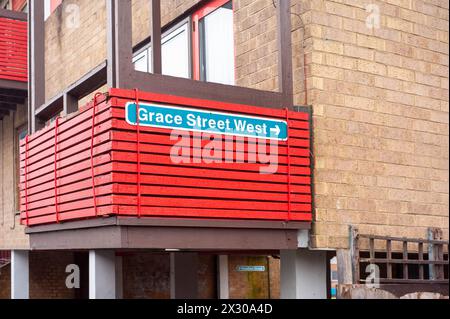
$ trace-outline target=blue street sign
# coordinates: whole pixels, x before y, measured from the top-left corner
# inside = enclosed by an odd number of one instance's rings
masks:
[[[264,272],[266,270],[265,266],[238,266],[237,269],[238,272]]]
[[[162,128],[227,135],[264,139],[286,141],[288,137],[288,127],[286,121],[278,120],[267,118],[203,110],[178,107],[167,105],[139,103],[139,125],[142,126]],[[135,102],[129,102],[126,106],[126,121],[131,125],[137,126],[137,108]]]

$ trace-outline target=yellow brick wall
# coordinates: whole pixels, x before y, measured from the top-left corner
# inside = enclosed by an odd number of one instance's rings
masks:
[[[107,55],[106,42],[106,19],[105,0],[77,0],[69,1],[65,0],[47,20],[45,28],[46,54],[46,98],[49,99],[57,94],[63,89],[76,81],[93,68],[101,63],[105,60]],[[79,9],[78,13],[72,9],[75,4]],[[78,15],[78,22],[75,20]]]
[[[15,179],[14,174],[14,166],[16,147],[14,143],[16,136],[14,132],[26,122],[26,107],[22,105],[18,107],[18,111],[15,116],[4,117],[0,124],[0,250],[7,250],[15,248],[21,249],[29,247],[28,237],[24,232],[24,227],[20,225],[19,217],[15,217],[16,210],[14,197],[16,193]]]
[[[48,19],[46,23],[46,98],[49,99],[57,94],[63,89],[76,81],[96,66],[102,63],[107,58],[106,33],[107,18],[105,0],[65,0]],[[133,28],[133,44],[135,45],[146,39],[149,35],[150,26],[149,13],[149,0],[132,0]],[[201,0],[188,0],[184,1],[174,0],[164,0],[161,7],[162,25],[166,24],[185,12]],[[73,23],[75,15],[72,9],[75,4],[79,9],[79,24]]]
[[[348,224],[358,225],[360,232],[393,236],[426,237],[427,227],[442,227],[448,239],[448,6],[448,1],[430,0],[389,0],[379,1],[355,0],[332,1],[311,1],[311,7],[304,15],[312,31],[312,51],[308,68],[309,102],[314,108],[316,217],[313,233],[313,246],[339,248],[348,246]],[[366,6],[372,2],[379,6],[381,16],[379,29],[366,27]]]

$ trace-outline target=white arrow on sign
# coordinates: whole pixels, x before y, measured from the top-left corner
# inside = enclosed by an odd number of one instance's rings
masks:
[[[275,133],[276,137],[277,136],[279,135],[281,131],[279,126],[277,124],[275,128],[272,128],[270,129],[271,133]]]

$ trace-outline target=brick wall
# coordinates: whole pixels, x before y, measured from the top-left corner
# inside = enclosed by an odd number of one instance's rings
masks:
[[[125,299],[166,299],[170,298],[170,258],[169,254],[162,254],[139,252],[140,253],[126,254],[123,257],[123,295]],[[211,255],[199,255],[198,284],[198,294],[200,299],[211,299],[216,298],[216,269],[215,256]]]
[[[72,0],[64,1],[46,21],[46,90],[46,98],[49,99],[57,94],[64,88],[73,83],[96,66],[102,63],[107,58],[106,33],[107,22],[105,0]],[[149,2],[145,0],[132,0],[133,28],[133,45],[137,44],[148,37],[150,28],[149,11]],[[161,5],[162,25],[166,24],[185,12],[201,0],[188,0],[184,1],[172,0],[164,0]],[[79,23],[73,22],[78,15]],[[73,8],[79,8],[78,12]]]
[[[46,54],[46,98],[49,99],[74,82],[106,59],[107,52],[106,47],[106,13],[104,0],[75,0],[73,1],[64,1],[47,20],[45,28]]]
[[[66,286],[66,279],[69,274],[65,272],[66,268],[69,264],[74,264],[74,256],[72,252],[31,252],[29,261],[30,265],[30,299],[73,299],[76,293],[75,289],[68,289]]]
[[[17,210],[15,197],[17,193],[14,165],[16,158],[16,147],[15,143],[17,128],[21,127],[26,121],[26,107],[22,105],[18,107],[15,117],[11,116],[5,117],[0,122],[0,250],[23,249],[29,247],[28,236],[25,235],[23,226],[21,226],[18,216],[14,217]]]
[[[9,265],[0,269],[0,299],[10,299],[11,297],[11,278],[10,267]]]
[[[448,1],[394,0],[376,1],[381,13],[380,28],[371,29],[366,26],[366,5],[373,1],[311,1],[309,10],[302,15],[310,25],[312,49],[308,57],[310,63],[307,70],[310,100],[314,110],[316,218],[313,241],[314,247],[347,247],[348,224],[359,225],[360,232],[396,236],[425,237],[427,227],[442,227],[448,239]]]
[[[67,266],[74,263],[74,256],[72,252],[31,252],[29,257],[30,267],[30,299],[73,299],[76,295],[76,290],[67,288],[65,282],[68,275],[65,271]],[[11,272],[10,265],[1,269],[0,278],[0,299],[10,299],[11,295]]]
[[[278,299],[280,295],[279,288],[279,260],[262,256],[229,256],[229,293],[230,299]],[[239,266],[264,266],[266,271],[258,272],[254,272],[238,271]]]

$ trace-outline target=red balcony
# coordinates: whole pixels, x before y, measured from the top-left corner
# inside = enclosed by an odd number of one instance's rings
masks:
[[[0,16],[0,79],[2,79],[23,82],[27,82],[27,22],[7,17]]]
[[[0,119],[16,109],[16,105],[24,103],[27,93],[27,15],[24,13],[0,9]]]
[[[312,218],[310,151],[310,117],[309,113],[266,108],[141,92],[137,96],[135,91],[112,89],[106,95],[102,95],[75,114],[55,121],[52,125],[30,136],[21,143],[21,221],[30,226],[112,216],[218,219],[269,220],[285,221],[289,220],[310,222]],[[209,111],[239,114],[243,116],[256,116],[287,121],[289,139],[279,143],[276,158],[278,165],[274,174],[260,174],[261,163],[248,160],[256,150],[250,146],[254,140],[232,137],[232,147],[228,152],[235,155],[240,151],[244,162],[225,163],[226,151],[207,155],[212,159],[219,160],[211,163],[193,161],[194,153],[183,155],[192,161],[174,163],[171,157],[171,149],[177,142],[171,138],[171,129],[131,125],[125,120],[127,102],[171,105],[181,108],[192,108]],[[204,148],[210,140],[201,140],[198,144],[192,143],[183,150],[189,151],[195,148]],[[193,133],[185,131],[190,140],[194,141]],[[269,142],[265,140],[263,148],[268,147]]]

